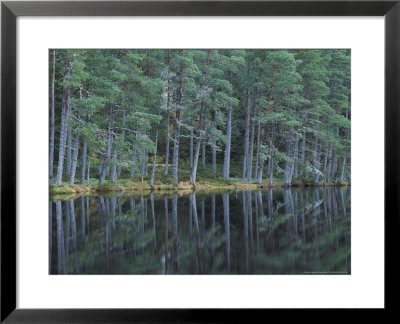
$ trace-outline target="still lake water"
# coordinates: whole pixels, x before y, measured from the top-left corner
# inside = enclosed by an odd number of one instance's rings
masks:
[[[156,193],[141,195],[83,196],[67,201],[50,201],[49,206],[49,266],[51,274],[310,274],[315,273],[350,274],[351,246],[350,232],[351,224],[350,204],[351,200],[350,188],[293,188],[269,190],[229,192],[213,194],[206,193],[161,195]]]

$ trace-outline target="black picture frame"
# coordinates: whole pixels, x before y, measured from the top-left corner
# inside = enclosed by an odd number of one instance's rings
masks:
[[[17,134],[16,115],[16,20],[17,16],[385,16],[385,22],[385,206],[385,310],[396,310],[395,293],[399,282],[394,261],[398,256],[399,233],[400,181],[399,163],[400,149],[400,63],[400,1],[270,1],[100,1],[50,1],[2,1],[1,6],[1,318],[1,322],[10,323],[82,323],[91,322],[114,323],[141,322],[233,322],[238,320],[240,315],[262,316],[266,310],[227,310],[219,309],[209,310],[167,309],[16,309],[16,302],[16,183],[17,175],[16,138]]]

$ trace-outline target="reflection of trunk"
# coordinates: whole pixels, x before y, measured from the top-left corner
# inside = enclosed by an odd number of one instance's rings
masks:
[[[168,227],[169,223],[168,218],[168,199],[166,196],[164,199],[165,218],[165,245],[164,260],[165,264],[164,265],[164,273],[167,274],[168,272],[168,234],[169,230]]]
[[[66,273],[65,272],[65,260],[64,239],[63,225],[62,214],[62,210],[61,201],[56,201],[56,209],[57,231],[57,248],[58,274]]]
[[[247,191],[242,191],[242,195],[243,213],[243,220],[244,240],[243,239],[244,246],[244,252],[245,268],[245,272],[247,275],[249,271],[249,267],[248,246],[248,205],[247,201],[248,197],[247,195]]]
[[[85,238],[85,201],[83,196],[80,197],[81,205],[81,232],[82,244],[84,244]]]
[[[175,195],[172,199],[172,221],[173,241],[173,269],[175,273],[179,273],[178,249],[178,238],[177,217],[177,203],[178,197],[179,196]]]
[[[110,272],[110,243],[110,239],[111,233],[108,218],[109,216],[103,196],[99,196],[99,212],[103,221],[104,226],[105,244],[106,263],[106,267],[105,271],[108,275]]]
[[[246,191],[247,201],[247,209],[248,217],[249,225],[248,223],[249,229],[249,231],[248,231],[250,238],[249,244],[250,250],[251,271],[252,273],[254,270],[254,250],[253,233],[253,229],[252,210],[252,198],[251,191]]]
[[[200,242],[200,238],[199,227],[197,211],[196,198],[196,194],[194,193],[192,194],[191,194],[190,198],[192,201],[192,205],[193,213],[194,223],[196,238],[197,252],[198,266],[199,270],[199,274],[202,274],[202,268],[200,251],[201,247]]]
[[[52,255],[52,213],[52,203],[50,200],[49,205],[49,273],[51,273]]]
[[[89,196],[86,196],[86,222],[87,226],[85,227],[87,227],[86,232],[87,230],[87,235],[89,235],[89,231],[90,217],[89,199]]]
[[[224,215],[225,234],[226,238],[226,246],[225,250],[226,264],[226,269],[227,273],[230,273],[230,222],[229,217],[230,219],[229,212],[229,194],[225,193],[222,196],[223,201]]]
[[[65,235],[65,256],[68,257],[69,255],[69,250],[70,228],[70,220],[71,222],[70,213],[70,206],[67,200],[65,203],[66,218]]]
[[[71,222],[71,235],[74,252],[76,252],[77,246],[76,224],[75,212],[74,205],[74,200],[68,200],[67,202],[69,205],[70,214]]]
[[[154,197],[152,192],[151,191],[150,196],[151,209],[153,225],[154,239],[154,248],[156,254],[157,252],[157,242],[156,225],[155,217],[154,202]]]
[[[303,193],[301,190],[300,194],[300,198],[301,212],[302,232],[302,244],[304,245],[306,243],[305,230],[305,219],[304,206]]]
[[[257,252],[258,252],[260,248],[259,231],[259,218],[264,219],[262,218],[264,217],[263,212],[262,192],[258,191],[256,195],[256,204],[255,202],[256,210],[256,236]]]

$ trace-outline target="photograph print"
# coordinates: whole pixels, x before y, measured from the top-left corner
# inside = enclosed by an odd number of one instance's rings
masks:
[[[308,275],[351,274],[351,49],[49,49],[49,274],[56,274],[203,275]]]

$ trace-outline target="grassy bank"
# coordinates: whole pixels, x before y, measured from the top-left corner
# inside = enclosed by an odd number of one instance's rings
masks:
[[[218,179],[201,179],[194,185],[189,182],[182,181],[177,184],[161,182],[150,185],[148,180],[138,181],[127,180],[125,179],[118,180],[116,185],[108,182],[101,186],[97,184],[89,185],[77,185],[63,184],[59,186],[52,184],[49,188],[49,193],[52,198],[56,196],[63,197],[72,197],[77,195],[94,194],[126,193],[145,192],[155,191],[156,192],[190,192],[194,191],[199,192],[204,192],[226,190],[256,190],[262,188],[282,188],[286,185],[280,181],[276,181],[271,184],[264,182],[261,183],[255,182],[250,183],[241,181],[237,179],[229,179],[229,180],[217,178]],[[294,182],[291,187],[330,186],[345,186],[350,184],[341,182],[336,183],[306,183]]]
[[[171,174],[164,176],[164,164],[156,164],[155,181],[154,186],[150,186],[150,176],[139,176],[132,179],[127,179],[129,175],[123,173],[115,185],[107,179],[103,185],[98,185],[99,180],[96,178],[90,178],[85,185],[64,183],[59,186],[51,184],[49,190],[50,196],[71,197],[83,194],[101,194],[147,192],[153,191],[158,192],[177,192],[182,194],[194,191],[201,192],[236,190],[256,190],[262,188],[281,188],[286,186],[281,178],[274,178],[271,185],[267,179],[263,179],[262,183],[254,182],[243,182],[240,176],[242,171],[240,167],[235,165],[231,169],[231,179],[225,179],[220,176],[210,174],[209,169],[200,165],[198,171],[197,181],[195,185],[190,183],[190,166],[182,163],[183,168],[179,170],[179,184],[174,184]],[[350,184],[344,182],[314,183],[313,179],[309,178],[300,177],[292,181],[291,187],[326,186],[345,186]],[[221,174],[222,165],[217,165],[217,174]]]

